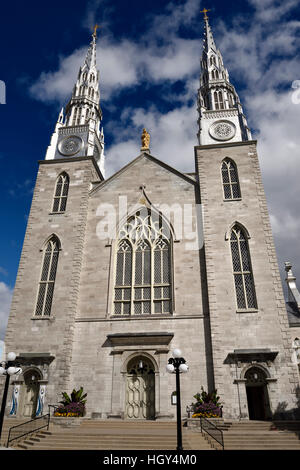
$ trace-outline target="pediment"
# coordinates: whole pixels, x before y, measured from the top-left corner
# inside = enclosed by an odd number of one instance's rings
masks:
[[[143,152],[130,162],[115,173],[107,179],[99,183],[95,183],[90,193],[93,194],[106,186],[111,182],[120,177],[126,172],[130,171],[133,166],[143,162],[143,160],[147,160],[169,172],[188,183],[194,186],[199,184],[196,180],[188,175],[181,172],[170,166],[164,162],[149,154],[145,152]]]

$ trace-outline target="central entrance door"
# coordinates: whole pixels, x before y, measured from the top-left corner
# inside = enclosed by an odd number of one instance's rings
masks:
[[[128,364],[126,386],[126,396],[125,417],[129,419],[148,419],[150,420],[155,418],[155,374],[153,365],[149,359],[143,356],[139,356],[132,359]]]

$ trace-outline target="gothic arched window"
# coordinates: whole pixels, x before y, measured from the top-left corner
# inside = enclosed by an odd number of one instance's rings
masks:
[[[72,125],[76,125],[76,122],[79,109],[78,107],[75,107],[74,110],[72,122]]]
[[[229,101],[229,107],[232,108],[234,107],[234,101],[233,96],[230,92],[228,95]]]
[[[224,195],[225,200],[241,199],[241,196],[239,184],[237,168],[233,161],[227,158],[223,160],[221,169]]]
[[[48,241],[44,251],[41,276],[39,286],[38,295],[35,314],[37,316],[50,316],[54,289],[57,266],[58,262],[59,250],[59,240],[54,236]]]
[[[257,307],[255,289],[252,271],[249,247],[245,231],[237,224],[231,229],[230,241],[232,258],[234,279],[236,294],[237,305],[238,309],[256,309]]]
[[[222,91],[215,91],[214,94],[214,98],[215,108],[216,110],[223,109],[224,109],[224,106],[223,95]]]
[[[114,300],[114,315],[135,315],[172,313],[171,253],[171,238],[170,229],[160,215],[147,209],[142,209],[130,217],[119,232],[116,259],[116,266]]]
[[[52,212],[56,213],[60,213],[65,211],[66,210],[66,206],[68,194],[69,186],[69,178],[67,174],[65,173],[61,173],[63,174],[60,174],[57,180],[56,185],[54,198]]]

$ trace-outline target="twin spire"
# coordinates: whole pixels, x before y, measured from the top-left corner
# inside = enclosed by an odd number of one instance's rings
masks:
[[[204,17],[204,30],[203,49],[201,63],[200,86],[198,92],[198,137],[199,145],[218,144],[225,142],[234,142],[252,140],[251,134],[237,93],[234,87],[230,82],[228,72],[224,65],[221,52],[217,49],[209,23],[207,13],[211,10],[203,9]],[[65,109],[65,117],[63,110],[60,112],[56,127],[46,154],[46,159],[57,158],[64,154],[60,149],[59,145],[60,135],[65,133],[61,128],[72,128],[68,132],[73,135],[87,131],[87,137],[82,136],[81,152],[77,153],[77,156],[88,155],[94,156],[102,172],[104,172],[104,137],[103,128],[101,128],[102,112],[100,105],[99,76],[96,60],[96,42],[98,25],[95,25],[90,44],[83,64],[79,70],[78,76],[69,101]],[[142,143],[142,149],[149,149],[148,136],[144,131]],[[58,153],[54,148],[56,141]]]

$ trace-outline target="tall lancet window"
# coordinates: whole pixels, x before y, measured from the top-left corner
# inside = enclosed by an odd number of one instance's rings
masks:
[[[39,285],[38,295],[35,314],[37,316],[50,316],[53,296],[59,252],[59,240],[54,235],[47,243],[44,252],[42,268],[41,277]]]
[[[65,211],[66,209],[67,200],[69,187],[69,178],[67,174],[63,173],[59,175],[59,176],[56,183],[52,212],[57,213],[61,213]]]
[[[256,309],[257,305],[254,282],[253,278],[249,248],[246,233],[237,223],[231,230],[230,241],[232,258],[234,279],[235,285],[237,305],[238,309],[248,310],[249,309]]]
[[[224,196],[225,199],[228,200],[240,199],[241,197],[237,168],[234,162],[228,158],[223,160],[221,169],[223,186]]]
[[[172,239],[169,227],[163,219],[160,214],[154,213],[144,207],[134,215],[130,217],[120,231],[117,248],[114,299],[114,315],[134,315],[167,314],[172,312],[172,290],[171,259]]]
[[[216,110],[223,109],[224,109],[224,104],[223,95],[222,91],[215,91],[214,94],[214,100],[215,108]]]

